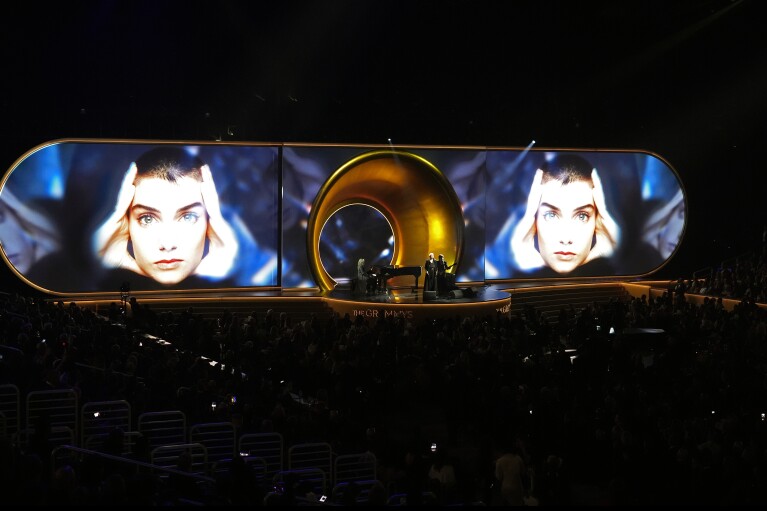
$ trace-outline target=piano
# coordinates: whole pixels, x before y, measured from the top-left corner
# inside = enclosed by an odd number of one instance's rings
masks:
[[[396,268],[390,265],[374,265],[371,272],[377,276],[378,284],[377,289],[380,291],[386,291],[389,279],[397,276],[408,275],[412,275],[414,278],[414,284],[413,289],[414,291],[418,289],[418,280],[422,272],[422,266],[401,266]]]

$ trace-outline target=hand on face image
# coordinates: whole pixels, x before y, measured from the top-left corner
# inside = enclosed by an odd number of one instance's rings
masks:
[[[213,278],[220,278],[225,277],[234,263],[238,248],[238,242],[234,230],[223,216],[221,211],[219,198],[209,165],[202,165],[202,180],[200,187],[203,203],[208,215],[207,237],[209,242],[207,255],[201,261],[195,272],[196,275]]]
[[[188,162],[191,158],[180,149],[159,148],[145,154],[130,166],[123,179],[113,214],[103,223],[94,236],[94,245],[104,265],[111,268],[123,268],[151,278],[162,284],[170,285],[179,283],[191,275],[198,275],[212,278],[225,276],[232,266],[238,247],[234,232],[221,214],[218,196],[209,167],[198,160]]]
[[[613,255],[620,239],[620,229],[610,214],[607,208],[604,191],[601,180],[595,168],[591,172],[591,177],[593,185],[593,196],[597,214],[595,224],[594,243],[585,262],[601,257],[609,257]]]
[[[543,258],[535,246],[535,239],[537,231],[536,226],[537,215],[540,204],[543,191],[542,177],[544,172],[539,168],[535,173],[528,197],[525,213],[518,223],[511,240],[511,250],[519,268],[523,270],[529,270],[541,267],[545,264]]]
[[[515,229],[511,242],[511,248],[520,270],[529,270],[546,266],[560,274],[567,274],[584,264],[601,257],[608,257],[613,254],[619,238],[619,228],[607,210],[602,185],[598,173],[579,157],[565,156],[557,159],[545,169],[537,169],[529,194],[525,213]]]

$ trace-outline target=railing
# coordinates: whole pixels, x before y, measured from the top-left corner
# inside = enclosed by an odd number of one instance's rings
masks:
[[[371,490],[377,485],[382,484],[379,480],[375,479],[369,480],[356,480],[337,483],[333,488],[331,494],[331,504],[344,505],[347,499],[345,497],[348,492],[353,492],[354,497],[354,501],[353,505],[368,504]]]
[[[5,436],[12,436],[18,433],[20,429],[20,419],[21,415],[20,402],[20,392],[18,387],[13,384],[4,384],[0,386],[0,417],[2,417],[2,429],[0,429],[0,435]]]
[[[171,411],[145,412],[138,417],[138,431],[145,435],[148,440],[150,448],[153,448],[162,446],[187,443],[186,417],[183,412],[177,410]]]
[[[70,445],[62,445],[53,449],[51,453],[51,469],[53,474],[60,466],[69,463],[78,463],[89,457],[112,462],[118,465],[128,467],[134,467],[136,471],[153,474],[157,474],[162,478],[167,480],[171,475],[182,478],[187,478],[200,485],[215,486],[216,482],[214,478],[204,475],[182,471],[171,467],[164,467],[149,463],[81,448]],[[179,500],[185,503],[202,505],[203,503],[185,500],[186,495],[178,495]]]
[[[207,450],[202,444],[195,443],[185,444],[170,445],[158,447],[152,450],[150,458],[153,465],[169,468],[178,466],[182,457],[187,456],[189,472],[202,475],[211,473],[210,468]]]
[[[70,443],[74,444],[78,436],[78,425],[79,421],[78,398],[77,393],[72,389],[55,389],[42,391],[32,391],[27,394],[26,401],[26,418],[25,423],[26,431],[25,446],[29,436],[39,427],[50,428],[50,441],[54,444]]]
[[[92,436],[97,435],[107,434],[116,429],[126,432],[130,431],[132,426],[131,419],[131,406],[129,402],[125,400],[108,401],[88,402],[83,404],[81,410],[81,435],[80,446],[84,446],[87,439]]]
[[[314,468],[321,469],[329,478],[332,474],[333,463],[332,458],[332,446],[328,443],[321,442],[317,443],[304,443],[291,446],[288,451],[288,466],[289,470]]]
[[[240,453],[244,453],[248,456],[258,457],[264,459],[266,466],[266,477],[271,478],[277,473],[283,470],[284,466],[284,455],[283,438],[281,434],[277,432],[270,433],[253,433],[241,435],[238,442],[238,449]]]
[[[280,471],[272,478],[276,488],[286,484],[302,485],[316,494],[321,495],[326,494],[329,490],[327,474],[324,470],[317,468],[305,468],[301,469],[292,469]]]
[[[190,443],[198,443],[206,446],[209,462],[215,462],[226,459],[231,459],[235,454],[235,450],[237,442],[234,424],[230,422],[217,422],[215,423],[204,423],[192,425],[189,432],[189,439]]]
[[[377,460],[375,455],[370,452],[365,452],[356,454],[340,455],[335,458],[334,462],[332,478],[333,484],[337,485],[354,481],[368,481],[375,480],[377,476]]]

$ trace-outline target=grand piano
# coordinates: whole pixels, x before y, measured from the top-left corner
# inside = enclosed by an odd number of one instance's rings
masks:
[[[422,272],[422,266],[404,266],[396,267],[389,265],[374,265],[371,269],[371,273],[377,280],[376,289],[379,292],[385,292],[388,288],[388,280],[396,276],[411,275],[414,277],[414,282],[413,291],[418,290],[418,280]]]

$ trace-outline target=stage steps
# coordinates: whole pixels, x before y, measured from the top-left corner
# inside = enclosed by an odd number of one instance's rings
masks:
[[[206,320],[214,321],[221,317],[225,312],[236,313],[244,318],[254,312],[262,318],[270,308],[278,317],[281,312],[286,312],[294,324],[310,318],[313,313],[321,320],[329,319],[334,313],[333,309],[323,300],[316,290],[299,290],[294,292],[282,290],[233,295],[196,292],[185,295],[145,295],[135,296],[140,306],[147,306],[156,314],[170,311],[176,315],[190,309],[194,313],[202,316]],[[60,299],[66,303],[74,301],[81,307],[89,309],[103,316],[109,316],[110,307],[121,304],[120,296],[101,296]],[[52,301],[60,301],[57,297]]]
[[[154,312],[170,311],[177,315],[190,308],[195,313],[207,320],[216,320],[221,317],[227,312],[238,315],[244,318],[255,312],[261,319],[270,308],[276,316],[283,312],[287,313],[293,325],[309,318],[313,314],[323,321],[330,318],[333,314],[333,310],[319,297],[310,298],[306,297],[295,298],[282,296],[278,298],[240,299],[197,300],[188,298],[182,301],[173,302],[140,300],[140,303],[147,303]]]
[[[553,325],[558,324],[559,312],[563,306],[567,311],[571,305],[577,314],[588,305],[596,303],[606,303],[614,299],[621,301],[629,300],[630,295],[620,283],[601,283],[597,284],[579,284],[539,287],[506,289],[511,295],[511,313],[512,317],[517,314],[522,315],[529,304]]]

